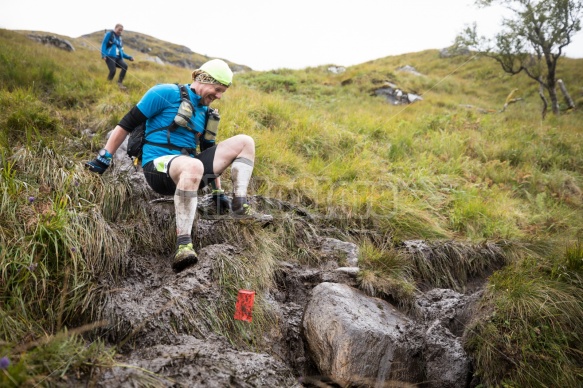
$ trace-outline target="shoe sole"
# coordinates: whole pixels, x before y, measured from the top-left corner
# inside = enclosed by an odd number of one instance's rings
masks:
[[[172,264],[172,268],[176,273],[180,272],[186,268],[197,263],[198,261],[198,257],[196,256],[192,256],[192,255]]]

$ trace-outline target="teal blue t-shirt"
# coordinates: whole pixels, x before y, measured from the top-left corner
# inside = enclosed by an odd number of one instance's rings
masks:
[[[146,136],[148,141],[159,143],[167,143],[167,130],[151,133],[153,129],[165,127],[171,125],[180,105],[181,101],[179,86],[175,84],[159,84],[149,89],[138,103],[137,108],[148,118],[146,124]],[[186,85],[191,101],[195,108],[193,115],[190,120],[189,127],[202,134],[206,124],[208,107],[200,104],[200,97],[190,87],[190,85]],[[180,127],[170,133],[170,142],[174,145],[180,147],[195,148],[197,144],[196,133],[182,127]],[[143,148],[142,162],[142,166],[158,157],[166,155],[178,155],[181,151],[145,144]]]

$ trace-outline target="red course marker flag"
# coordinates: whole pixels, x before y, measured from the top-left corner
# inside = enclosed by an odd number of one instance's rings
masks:
[[[236,304],[235,309],[234,319],[250,322],[252,321],[252,311],[254,303],[255,292],[250,290],[239,290]]]

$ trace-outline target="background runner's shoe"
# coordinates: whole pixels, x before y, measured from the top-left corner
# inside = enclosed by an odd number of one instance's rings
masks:
[[[198,262],[198,258],[196,252],[194,251],[192,243],[184,245],[180,245],[176,254],[173,262],[172,267],[175,272],[179,272],[183,270],[187,267],[195,264]]]

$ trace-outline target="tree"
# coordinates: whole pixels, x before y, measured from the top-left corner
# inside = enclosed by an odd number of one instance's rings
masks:
[[[557,65],[562,53],[563,48],[570,44],[574,34],[581,30],[581,19],[583,7],[583,0],[476,0],[476,6],[484,8],[498,3],[510,11],[510,18],[502,18],[502,31],[497,34],[493,40],[478,36],[475,23],[456,38],[454,45],[459,48],[464,46],[481,54],[495,59],[505,72],[514,75],[524,71],[528,76],[539,84],[539,93],[543,102],[543,118],[546,112],[547,102],[544,91],[548,93],[551,103],[551,108],[554,114],[559,114],[559,106],[556,89],[557,85],[556,75]]]

